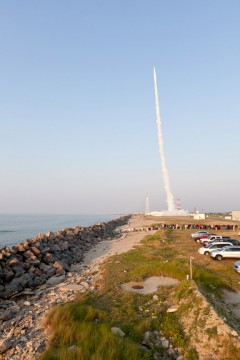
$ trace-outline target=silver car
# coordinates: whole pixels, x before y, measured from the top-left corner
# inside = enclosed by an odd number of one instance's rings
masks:
[[[212,243],[206,246],[207,247],[202,247],[198,249],[198,253],[205,255],[210,255],[211,251],[223,248],[227,246],[232,246],[232,244],[228,242],[215,242],[213,243]]]
[[[221,249],[211,251],[210,256],[211,254],[211,257],[219,261],[223,259],[224,258],[240,258],[240,246],[236,246],[232,245],[234,246],[228,246]]]
[[[233,266],[234,270],[240,273],[240,261],[236,261]]]

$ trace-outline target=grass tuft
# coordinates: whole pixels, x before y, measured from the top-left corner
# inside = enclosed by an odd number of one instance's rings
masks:
[[[104,360],[108,360],[117,359],[122,360],[135,359],[146,359],[149,357],[141,351],[140,347],[129,338],[123,338],[112,333],[110,323],[106,322],[107,318],[104,312],[84,302],[78,303],[65,304],[57,307],[48,315],[47,324],[51,326],[54,335],[53,336],[49,348],[41,358],[41,360],[63,360],[87,359]]]

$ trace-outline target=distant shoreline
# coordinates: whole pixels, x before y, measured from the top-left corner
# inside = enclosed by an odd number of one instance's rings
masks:
[[[31,214],[27,215],[15,214],[16,215],[0,214],[0,249],[5,246],[13,246],[27,239],[30,239],[34,237],[39,233],[46,233],[50,231],[58,231],[64,228],[68,227],[85,226],[89,226],[99,222],[106,222],[115,219],[120,216],[114,215],[45,215],[47,214],[39,215],[35,215]]]

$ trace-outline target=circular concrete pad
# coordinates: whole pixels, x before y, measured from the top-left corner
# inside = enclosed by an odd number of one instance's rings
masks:
[[[159,286],[171,286],[176,285],[179,281],[175,279],[168,277],[161,276],[161,277],[154,276],[149,278],[148,278],[142,282],[131,282],[120,285],[122,289],[129,292],[133,292],[141,294],[149,294],[155,292]]]

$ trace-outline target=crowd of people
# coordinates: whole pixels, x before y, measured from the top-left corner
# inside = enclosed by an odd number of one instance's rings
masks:
[[[235,231],[240,230],[240,225],[231,225],[211,224],[207,225],[197,224],[182,224],[184,225],[176,224],[161,224],[152,226],[140,227],[131,227],[131,225],[129,222],[129,227],[123,229],[122,231],[123,233],[139,231],[147,231],[165,229],[169,228],[170,229],[184,230],[188,229],[199,230],[209,230],[213,231],[222,230],[230,230]]]

